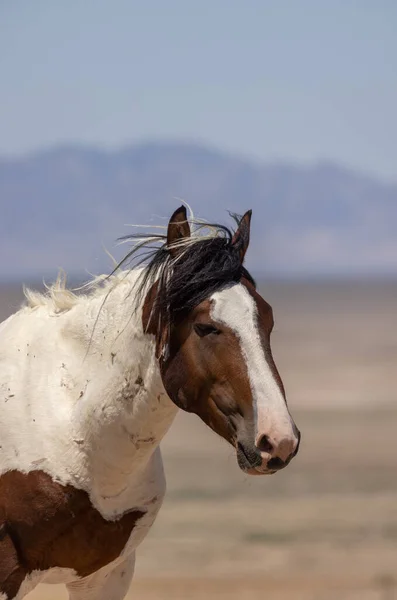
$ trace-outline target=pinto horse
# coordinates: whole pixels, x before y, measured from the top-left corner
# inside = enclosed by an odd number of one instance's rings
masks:
[[[165,479],[159,445],[180,409],[194,413],[235,448],[238,465],[246,474],[271,474],[285,467],[298,452],[300,436],[287,407],[283,385],[270,352],[270,336],[273,325],[272,309],[258,293],[254,281],[243,264],[249,242],[251,211],[238,219],[235,233],[223,226],[210,226],[208,235],[200,234],[200,224],[192,234],[184,205],[173,213],[164,235],[136,237],[133,249],[110,276],[92,281],[79,295],[67,289],[61,278],[43,294],[26,290],[27,303],[0,326],[0,600],[20,599],[39,583],[66,583],[71,600],[122,600],[127,593],[134,571],[135,551],[153,524],[165,494]],[[132,260],[138,248],[151,253],[145,261],[125,269],[126,260]]]

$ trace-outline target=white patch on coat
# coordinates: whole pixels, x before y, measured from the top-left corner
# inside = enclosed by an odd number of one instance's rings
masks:
[[[150,529],[161,506],[165,492],[165,480],[159,444],[179,411],[165,393],[155,355],[154,337],[143,333],[141,308],[132,314],[133,286],[140,271],[124,273],[112,288],[99,289],[90,295],[71,298],[55,306],[56,302],[33,301],[2,323],[0,339],[0,475],[12,469],[26,473],[41,469],[55,481],[87,492],[93,505],[106,520],[116,520],[130,510],[142,510],[146,514],[139,519],[121,556],[108,567],[113,568],[135,550]],[[70,569],[40,575],[58,580],[70,581]],[[24,583],[24,590],[33,584],[33,577]]]
[[[37,585],[43,581],[43,577],[45,573],[42,571],[35,570],[28,574],[23,581],[15,598],[9,598],[9,600],[20,600],[29,593],[35,589]],[[69,571],[73,572],[72,570]],[[1,594],[0,599],[1,600]]]
[[[257,308],[255,301],[244,285],[239,283],[227,287],[211,296],[212,303],[211,318],[215,321],[227,326],[237,336],[246,365],[253,399],[255,419],[255,438],[266,434],[275,444],[285,439],[295,438],[292,426],[292,421],[283,395],[271,369],[266,359],[259,334]]]
[[[135,562],[135,553],[132,553],[127,560],[120,561],[116,566],[112,565],[111,568],[105,567],[93,574],[85,578],[67,585],[70,600],[122,600],[126,595],[130,586],[134,572]]]

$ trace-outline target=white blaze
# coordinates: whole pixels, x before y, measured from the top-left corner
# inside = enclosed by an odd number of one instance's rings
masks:
[[[246,288],[241,284],[235,284],[211,295],[212,300],[211,319],[229,327],[239,340],[243,357],[246,363],[253,401],[255,420],[255,439],[264,435],[269,436],[269,440],[276,446],[285,439],[295,437],[292,426],[292,421],[287,408],[284,397],[268,363],[262,346],[258,328],[258,313],[256,303]]]

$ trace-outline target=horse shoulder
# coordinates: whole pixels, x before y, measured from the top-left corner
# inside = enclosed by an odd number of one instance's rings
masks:
[[[73,441],[71,416],[80,394],[79,383],[71,357],[69,369],[65,358],[68,354],[61,332],[61,323],[58,317],[51,318],[45,311],[43,306],[36,310],[24,309],[14,315],[3,324],[0,335],[0,473],[14,469],[26,473],[40,468],[64,483],[70,483],[70,473],[72,469],[79,470],[81,450]]]

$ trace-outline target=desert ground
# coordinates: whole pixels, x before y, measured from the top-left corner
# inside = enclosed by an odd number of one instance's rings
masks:
[[[373,282],[334,282],[317,283],[268,283],[260,286],[264,297],[273,305],[276,322],[272,343],[275,358],[286,387],[290,409],[303,434],[300,454],[284,472],[265,478],[248,478],[238,470],[233,451],[193,416],[180,414],[162,446],[168,483],[167,497],[157,522],[138,552],[136,574],[128,597],[142,600],[255,599],[304,600],[390,600],[397,595],[397,283]],[[22,298],[19,286],[1,286],[0,291],[0,320],[17,308]],[[62,586],[40,586],[28,597],[32,600],[66,600],[66,592]]]

